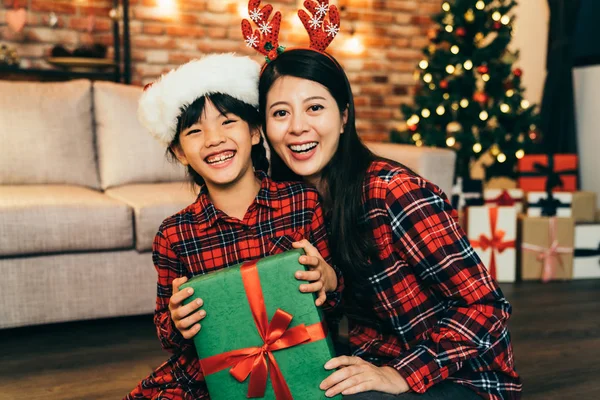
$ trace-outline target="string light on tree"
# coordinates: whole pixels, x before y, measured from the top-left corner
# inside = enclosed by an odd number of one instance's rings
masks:
[[[443,96],[444,99],[447,100],[451,97],[450,96],[449,93],[444,93]]]
[[[521,102],[521,106],[524,110],[525,109],[529,108],[530,104],[526,99],[523,99]]]
[[[459,107],[458,103],[454,102],[451,106],[452,110],[456,111],[460,108]]]
[[[448,147],[453,147],[456,143],[456,139],[453,137],[449,137],[446,139],[446,143]]]
[[[447,65],[446,68],[446,72],[449,74],[453,74],[455,71],[455,67],[452,65]]]
[[[483,10],[485,7],[485,2],[481,0],[477,1],[477,2],[475,6],[478,10]]]
[[[414,114],[406,121],[408,125],[416,125],[419,123],[420,119],[416,114]]]
[[[490,79],[490,75],[488,74],[484,74],[482,75],[482,79],[484,82],[488,82]]]
[[[424,70],[428,68],[429,64],[427,60],[421,60],[419,63],[419,67]]]
[[[432,83],[429,84],[429,89],[432,90],[434,90],[436,87],[436,85]]]
[[[525,153],[526,152],[522,149],[520,149],[516,151],[515,155],[517,159],[522,159],[524,157]]]
[[[501,17],[500,22],[505,25],[508,25],[510,22],[510,17],[507,15],[505,15]]]
[[[428,74],[423,75],[423,78],[424,82],[429,83],[432,81],[432,75],[430,73],[426,73]]]
[[[412,136],[413,141],[417,141],[421,140],[421,135],[418,133],[414,133]]]
[[[447,12],[450,11],[450,4],[448,2],[444,2],[442,5],[442,9]]]
[[[504,103],[503,102],[500,106],[500,110],[504,113],[508,113],[510,110],[510,106],[508,104]]]
[[[480,153],[482,151],[482,147],[481,143],[475,143],[472,148],[475,153]]]
[[[453,32],[453,27],[450,25],[446,25],[445,28],[446,32],[450,33]]]
[[[426,108],[424,108],[421,112],[422,117],[424,118],[428,118],[431,114],[430,110]]]
[[[505,154],[503,153],[499,153],[497,156],[497,158],[498,162],[503,163],[505,162],[507,158]]]
[[[436,112],[437,114],[441,116],[442,115],[445,113],[445,107],[442,105],[441,105],[437,107]]]
[[[493,144],[490,149],[490,153],[495,157],[499,155],[500,154],[500,150],[497,144]]]
[[[457,45],[453,45],[450,50],[451,50],[452,53],[456,55],[457,54],[458,54],[460,50],[458,46]]]
[[[475,19],[475,15],[472,9],[469,9],[464,15],[465,21],[470,23],[474,21]]]
[[[501,17],[502,19],[502,15],[499,11],[495,11],[492,15],[492,19],[495,21],[500,21]]]
[[[465,70],[471,70],[473,68],[473,64],[471,60],[468,60],[463,63],[463,65]]]
[[[460,101],[460,106],[463,108],[467,108],[469,104],[469,103],[468,99],[464,98]]]
[[[487,120],[489,115],[488,115],[487,111],[484,110],[480,112],[479,117],[482,121],[483,121]]]
[[[512,89],[510,89],[506,91],[506,96],[510,98],[511,97],[514,95],[514,90]]]

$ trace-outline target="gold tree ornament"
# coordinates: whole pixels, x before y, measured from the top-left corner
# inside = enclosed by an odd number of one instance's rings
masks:
[[[469,23],[472,23],[475,19],[475,15],[472,9],[469,9],[464,15],[465,21]]]
[[[446,131],[448,135],[454,135],[457,133],[462,132],[463,128],[463,127],[460,123],[456,121],[451,121],[453,122],[448,123],[446,127]]]

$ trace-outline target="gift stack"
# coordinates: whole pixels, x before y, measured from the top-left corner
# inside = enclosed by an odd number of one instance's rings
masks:
[[[518,279],[547,281],[554,280],[600,278],[600,219],[597,219],[596,193],[577,191],[577,155],[562,154],[552,156],[540,155],[527,155],[518,162],[519,177],[517,181],[506,178],[493,178],[484,185],[481,181],[458,180],[453,189],[453,204],[459,212],[461,225],[465,228],[470,242],[494,278],[500,282],[513,282]]]

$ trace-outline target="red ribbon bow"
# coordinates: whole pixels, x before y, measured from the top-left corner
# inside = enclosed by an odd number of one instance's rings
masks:
[[[244,348],[230,351],[202,359],[200,364],[205,375],[210,375],[232,366],[230,373],[238,382],[243,382],[250,374],[250,379],[247,396],[249,398],[264,397],[267,383],[267,372],[270,377],[275,394],[277,400],[285,400],[292,399],[291,393],[272,352],[298,345],[325,339],[327,332],[323,323],[314,324],[307,327],[303,324],[290,329],[288,327],[292,319],[292,315],[280,309],[276,311],[270,323],[268,323],[265,305],[258,272],[256,266],[256,262],[246,262],[240,269],[245,290],[254,320],[258,331],[264,343],[262,346]],[[271,364],[270,369],[268,366],[267,357]]]
[[[479,240],[471,240],[472,246],[476,248],[478,247],[485,251],[489,248],[492,250],[490,263],[489,267],[491,276],[496,279],[497,278],[496,263],[495,255],[497,250],[500,254],[501,253],[508,248],[515,248],[515,240],[503,241],[505,233],[503,230],[497,230],[498,208],[496,207],[488,207],[489,214],[489,218],[491,229],[491,238],[483,234],[479,235]]]
[[[485,203],[492,203],[497,205],[498,206],[512,206],[516,203],[515,199],[511,197],[507,190],[503,190],[501,194],[495,198],[485,200]]]

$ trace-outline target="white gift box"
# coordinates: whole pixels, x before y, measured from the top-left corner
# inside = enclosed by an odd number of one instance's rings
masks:
[[[572,217],[572,212],[571,207],[573,199],[573,193],[555,192],[551,194],[555,200],[559,202],[561,206],[557,207],[556,214],[557,217]],[[529,192],[527,195],[527,201],[528,205],[527,210],[527,216],[534,217],[538,217],[542,216],[542,207],[534,205],[547,198],[549,193],[545,192]]]
[[[600,278],[600,222],[593,224],[579,224],[575,226],[575,248],[573,268],[573,279],[585,279]]]
[[[516,247],[517,211],[515,206],[488,207],[484,206],[472,206],[467,209],[467,227],[468,237],[473,247],[493,277],[499,282],[514,282],[516,278]],[[496,227],[494,233],[492,223],[495,216]]]
[[[484,200],[486,205],[495,206],[505,206],[501,203],[502,199],[498,205],[498,201],[505,191],[514,202],[514,206],[516,207],[517,213],[521,213],[523,210],[524,193],[522,189],[515,188],[513,189],[484,189]]]

